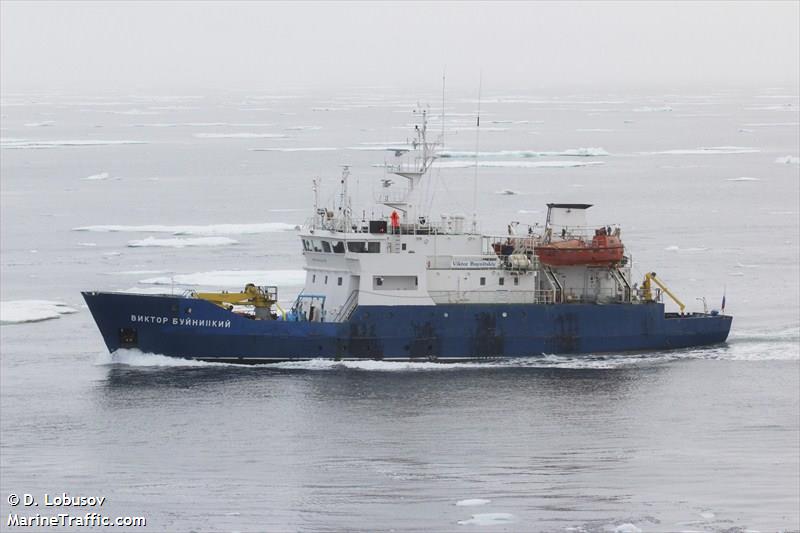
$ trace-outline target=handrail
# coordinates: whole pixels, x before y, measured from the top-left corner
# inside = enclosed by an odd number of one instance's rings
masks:
[[[352,291],[345,302],[340,308],[335,318],[334,317],[334,322],[341,322],[345,321],[350,317],[357,306],[358,300],[357,296],[359,292],[357,289]]]

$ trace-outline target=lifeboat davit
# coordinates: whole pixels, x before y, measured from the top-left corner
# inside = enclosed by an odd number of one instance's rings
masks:
[[[620,238],[616,235],[609,235],[605,227],[595,231],[595,234],[591,241],[577,238],[546,243],[535,247],[535,252],[541,263],[550,266],[596,265],[611,266],[621,262],[624,255],[624,246]]]

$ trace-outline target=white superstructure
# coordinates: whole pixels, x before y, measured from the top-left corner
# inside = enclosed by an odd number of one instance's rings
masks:
[[[349,168],[344,168],[338,202],[330,208],[318,206],[318,183],[314,183],[315,204],[314,214],[300,233],[307,273],[305,286],[293,309],[303,320],[334,322],[347,320],[357,306],[433,306],[437,304],[546,303],[578,301],[609,302],[631,301],[634,296],[630,284],[630,261],[612,267],[583,265],[552,268],[540,264],[534,251],[539,242],[571,238],[586,231],[585,209],[559,209],[559,204],[551,204],[544,236],[535,233],[532,226],[521,232],[517,223],[508,224],[508,235],[485,235],[466,227],[463,215],[443,215],[434,221],[418,207],[425,204],[420,184],[436,157],[435,144],[427,141],[427,116],[421,111],[421,124],[415,127],[416,138],[407,148],[394,149],[396,163],[387,167],[391,173],[407,181],[384,179],[376,201],[383,211],[379,217],[354,216],[348,191]],[[557,222],[549,220],[551,213]]]

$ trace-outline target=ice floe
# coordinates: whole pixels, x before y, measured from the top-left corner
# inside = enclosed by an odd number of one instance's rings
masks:
[[[73,231],[100,232],[127,232],[150,233],[167,233],[175,235],[200,235],[204,236],[227,235],[242,235],[268,233],[294,230],[298,226],[279,222],[271,222],[267,223],[243,224],[188,225],[180,225],[176,226],[160,225],[94,225],[73,228]]]
[[[55,125],[55,121],[49,120],[47,121],[25,123],[24,126],[29,127],[47,127]]]
[[[285,130],[290,131],[314,131],[321,130],[323,126],[318,126],[310,125],[308,126],[291,126],[284,128]]]
[[[684,252],[701,252],[709,250],[707,247],[692,247],[682,248],[676,245],[670,245],[664,249],[665,251]]]
[[[0,324],[6,325],[40,321],[58,318],[64,314],[76,313],[78,311],[62,302],[57,301],[39,300],[17,300],[15,301],[6,301],[0,302]]]
[[[165,276],[145,279],[138,282],[142,284],[208,286],[235,287],[243,287],[248,283],[254,283],[258,285],[299,286],[305,284],[306,274],[304,270],[259,270],[255,271],[235,270],[220,270],[187,274],[176,274],[172,276]]]
[[[16,139],[2,138],[0,141],[0,148],[15,149],[42,149],[64,147],[72,147],[118,145],[134,145],[147,144],[147,141],[131,140],[108,140],[96,139],[92,140],[88,139],[74,140],[38,140]]]
[[[759,153],[761,149],[750,147],[724,146],[720,146],[718,147],[703,147],[692,149],[679,149],[651,152],[643,152],[647,154],[686,155],[710,155]]]
[[[482,158],[505,157],[533,158],[553,156],[564,156],[587,157],[608,156],[609,154],[605,149],[598,147],[582,147],[580,148],[563,150],[561,151],[543,151],[521,150],[507,150],[488,152],[479,152],[457,151],[442,151],[438,153],[439,157],[444,158],[462,159],[465,158],[476,158],[476,156]]]
[[[633,524],[629,523],[625,523],[620,525],[619,525],[614,528],[614,533],[642,533],[642,529],[641,529]]]
[[[738,177],[734,178],[727,178],[726,181],[737,182],[748,182],[761,181],[760,178],[750,177]]]
[[[148,237],[141,240],[132,240],[127,243],[127,247],[167,247],[178,248],[208,246],[222,246],[238,244],[238,241],[227,237],[206,237],[184,238],[160,239],[153,237]]]
[[[162,274],[167,273],[167,271],[161,270],[131,270],[129,271],[111,272],[110,275],[147,275]]]
[[[788,155],[776,158],[775,161],[777,163],[791,165],[791,164],[796,165],[800,165],[800,157]]]
[[[252,148],[248,150],[258,152],[308,152],[331,151],[335,151],[339,148],[331,147],[295,147],[293,148]]]
[[[502,189],[494,192],[496,193],[494,194],[501,195],[516,195],[520,194],[519,192],[511,189]]]
[[[81,179],[81,180],[88,181],[98,181],[107,180],[111,178],[111,175],[107,172],[103,172],[101,173],[95,174],[82,178]]]
[[[150,110],[143,110],[133,108],[135,109],[121,110],[110,110],[105,112],[122,115],[133,115],[137,116],[142,115],[154,115],[159,114],[158,111]]]
[[[157,287],[136,287],[115,291],[116,292],[131,294],[160,295],[182,295],[185,289],[178,287],[166,287],[161,286]]]
[[[241,132],[239,133],[196,133],[192,135],[196,138],[217,139],[250,139],[273,138],[286,138],[286,134],[268,133],[253,133]]]
[[[657,107],[645,106],[641,106],[643,107],[634,108],[633,111],[636,112],[670,112],[674,109],[669,106],[661,106]]]
[[[455,506],[475,506],[486,505],[492,501],[488,499],[476,498],[473,499],[467,499],[461,500],[456,502]]]
[[[800,122],[772,122],[768,123],[748,123],[744,125],[750,127],[787,127],[796,126],[800,125]]]
[[[483,513],[481,514],[473,514],[470,519],[460,521],[456,522],[460,525],[467,525],[488,526],[506,524],[512,523],[514,519],[514,515],[510,513]]]
[[[599,165],[605,164],[599,161],[508,161],[489,160],[491,161],[438,161],[434,162],[433,166],[439,168],[469,168],[477,166],[491,168],[566,168]]]

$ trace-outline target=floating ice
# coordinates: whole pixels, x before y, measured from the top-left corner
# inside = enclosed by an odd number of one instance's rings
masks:
[[[156,111],[150,110],[131,109],[122,111],[116,110],[112,110],[106,112],[110,113],[124,115],[153,115],[160,114]]]
[[[503,195],[516,195],[520,194],[519,192],[511,189],[502,189],[494,192],[496,193],[494,194]]]
[[[87,181],[97,181],[106,180],[110,178],[110,174],[107,172],[103,172],[97,174],[91,175],[80,179]]]
[[[470,519],[456,522],[460,525],[471,525],[486,526],[506,524],[511,523],[514,519],[514,515],[509,513],[485,513],[481,514],[473,514]]]
[[[629,523],[625,523],[618,526],[613,529],[614,533],[642,533],[642,530],[633,524]]]
[[[55,125],[55,121],[50,120],[48,121],[47,121],[27,123],[23,124],[27,127],[47,127]]]
[[[0,148],[17,149],[42,149],[62,147],[96,146],[113,145],[130,145],[147,144],[147,141],[129,140],[89,140],[85,139],[81,140],[38,140],[12,139],[4,138],[0,140]]]
[[[0,324],[6,325],[41,321],[45,320],[58,318],[64,314],[76,313],[78,311],[62,302],[42,300],[17,300],[15,301],[6,301],[0,302]]]
[[[668,106],[653,107],[649,106],[644,106],[633,109],[634,112],[670,112],[673,110],[672,107]]]
[[[134,287],[117,291],[114,292],[133,294],[158,295],[181,295],[185,289],[178,287]]]
[[[238,235],[269,233],[275,232],[288,231],[296,229],[295,225],[277,222],[270,223],[240,224],[194,225],[177,226],[155,225],[142,225],[138,226],[128,225],[96,225],[73,228],[73,231],[104,232],[128,232],[151,233],[169,233],[175,235],[200,235],[207,236],[240,234]]]
[[[706,251],[709,249],[705,247],[696,247],[682,248],[676,245],[672,245],[665,248],[665,251],[686,252],[699,252]]]
[[[433,166],[439,168],[469,168],[477,166],[491,168],[565,168],[598,165],[604,164],[603,162],[587,161],[435,161]]]
[[[414,149],[412,145],[401,143],[389,143],[385,144],[381,143],[382,144],[367,144],[360,146],[347,147],[348,150],[369,151],[392,151],[399,152],[410,151]]]
[[[89,242],[80,242],[76,243],[78,246],[89,247],[96,247],[97,245],[97,243]]]
[[[132,271],[127,271],[113,272],[108,274],[115,275],[147,275],[160,274],[167,273],[167,271],[161,270],[130,270]]]
[[[779,157],[774,161],[777,163],[790,165],[791,164],[800,165],[800,157],[788,155],[787,156]]]
[[[167,285],[215,286],[230,287],[243,287],[248,283],[253,283],[260,286],[269,285],[280,285],[297,286],[305,284],[306,274],[304,270],[265,270],[255,271],[222,270],[185,274],[177,274],[173,276],[167,276],[145,279],[138,282],[144,284]]]
[[[492,501],[488,499],[474,498],[476,499],[467,499],[456,502],[455,506],[478,506],[487,504]]]
[[[796,126],[800,125],[800,122],[773,122],[769,123],[751,123],[745,124],[745,126],[752,127],[777,127],[792,126]]]
[[[251,148],[250,151],[259,152],[307,152],[330,151],[335,151],[339,148],[331,147],[296,147],[294,148]]]
[[[192,135],[197,138],[220,139],[226,138],[227,139],[248,139],[271,138],[286,138],[287,136],[283,134],[267,133],[196,133]]]
[[[552,156],[571,156],[584,157],[609,156],[608,152],[602,148],[596,147],[576,148],[559,151],[542,151],[520,150],[507,150],[491,152],[478,152],[477,156],[481,158],[506,157],[534,158]],[[439,157],[444,158],[462,159],[465,158],[476,158],[476,152],[458,151],[442,151],[438,153]]]
[[[761,181],[760,178],[750,177],[737,177],[735,178],[730,178],[726,179],[726,181],[737,182],[746,182]]]
[[[323,128],[320,126],[290,126],[285,128],[285,130],[290,131],[313,131],[320,130]]]
[[[652,152],[642,152],[648,154],[686,155],[706,155],[729,154],[734,154],[757,153],[761,151],[757,148],[730,146],[721,146],[717,147],[702,147],[694,149],[680,149]]]
[[[222,246],[239,244],[237,240],[225,237],[207,237],[185,238],[159,239],[153,237],[149,237],[141,240],[132,240],[127,243],[127,247],[172,247],[177,248],[207,246]]]

